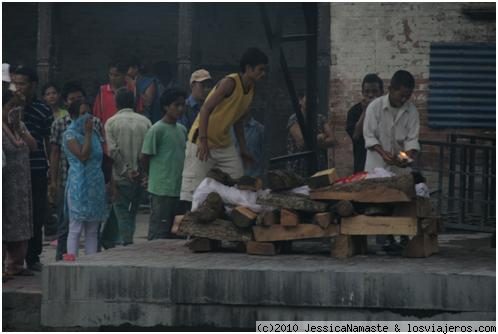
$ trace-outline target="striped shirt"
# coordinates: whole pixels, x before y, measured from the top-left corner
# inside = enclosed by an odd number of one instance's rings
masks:
[[[33,136],[37,143],[37,149],[30,154],[30,160],[31,170],[45,170],[48,168],[47,157],[44,144],[44,139],[49,137],[52,123],[54,120],[51,109],[46,105],[40,101],[35,99],[24,108],[24,122],[30,133]]]

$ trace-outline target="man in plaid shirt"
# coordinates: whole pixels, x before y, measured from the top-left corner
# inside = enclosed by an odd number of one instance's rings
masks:
[[[68,218],[64,214],[64,208],[65,198],[64,196],[68,170],[69,166],[65,155],[62,149],[62,136],[71,122],[70,115],[65,116],[52,122],[50,140],[51,149],[50,160],[50,179],[49,190],[51,197],[56,199],[58,226],[58,238],[56,256],[57,261],[62,260],[63,255],[67,249],[67,236],[69,223]],[[85,100],[86,95],[82,87],[77,82],[69,82],[63,87],[62,96],[67,106],[75,102]],[[94,128],[100,133],[102,133],[102,124],[98,118],[94,117]]]

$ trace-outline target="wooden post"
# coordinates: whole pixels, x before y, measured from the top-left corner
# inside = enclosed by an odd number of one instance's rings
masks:
[[[46,83],[50,80],[51,53],[52,49],[52,16],[53,4],[49,3],[38,3],[38,24],[37,47],[37,70],[39,78],[39,85],[42,85]]]
[[[177,78],[180,87],[189,90],[189,80],[192,70],[191,66],[192,54],[192,36],[193,3],[181,2],[179,5],[178,37],[177,58],[178,69],[177,70]]]

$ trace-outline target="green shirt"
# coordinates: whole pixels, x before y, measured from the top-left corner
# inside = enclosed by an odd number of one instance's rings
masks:
[[[161,120],[151,127],[146,134],[142,148],[142,153],[151,156],[149,165],[148,192],[155,195],[164,196],[179,197],[181,188],[182,174],[184,164],[186,143],[186,128],[180,124],[168,124]]]

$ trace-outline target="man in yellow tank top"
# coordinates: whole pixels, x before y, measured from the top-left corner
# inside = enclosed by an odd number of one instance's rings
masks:
[[[193,192],[206,176],[208,171],[213,168],[219,168],[234,178],[242,177],[243,173],[243,164],[251,164],[254,160],[247,151],[244,134],[243,116],[248,112],[248,108],[253,99],[255,83],[264,77],[268,60],[267,56],[257,48],[249,48],[243,54],[240,61],[240,73],[235,73],[228,75],[218,82],[209,94],[204,103],[190,130],[186,150],[186,155],[182,179],[181,200],[191,202],[193,197]],[[240,156],[231,139],[230,130],[233,126],[240,149]]]

